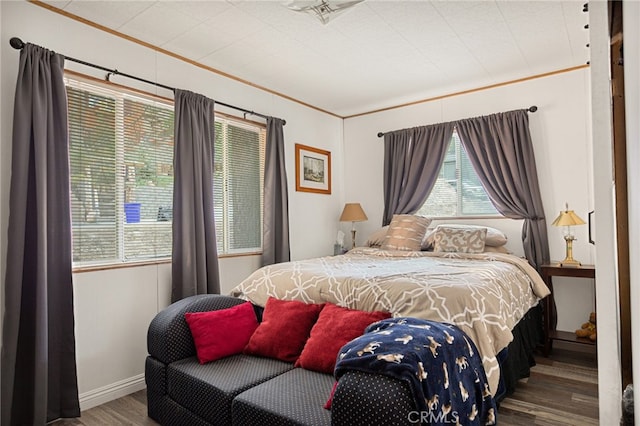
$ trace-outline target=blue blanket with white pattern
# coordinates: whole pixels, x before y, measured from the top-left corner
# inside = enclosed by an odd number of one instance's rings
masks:
[[[365,330],[365,334],[344,345],[339,352],[335,370],[336,380],[349,369],[386,375],[409,382],[419,415],[422,422],[434,425],[454,424],[475,425],[492,425],[496,423],[497,408],[489,389],[480,354],[471,339],[454,325],[414,318],[390,318],[373,324]]]

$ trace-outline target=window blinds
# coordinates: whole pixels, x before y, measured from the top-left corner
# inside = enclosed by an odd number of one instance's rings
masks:
[[[71,197],[74,266],[130,262],[171,257],[172,244],[173,152],[174,113],[172,104],[67,77],[70,145]],[[214,211],[218,254],[256,253],[262,249],[263,184],[266,131],[263,125],[216,114],[214,125],[215,136],[214,181]]]
[[[73,259],[77,264],[140,260],[168,257],[171,253],[171,210],[173,187],[173,110],[171,105],[112,90],[108,88],[68,79],[67,88],[69,119],[72,223],[73,227]]]
[[[263,183],[266,134],[264,126],[257,125],[222,117],[216,117],[216,124],[214,178],[214,199],[216,226],[217,248],[227,253],[254,252],[261,250],[262,244]]]

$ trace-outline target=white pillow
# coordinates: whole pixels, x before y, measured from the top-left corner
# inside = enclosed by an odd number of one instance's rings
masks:
[[[484,251],[486,253],[498,253],[507,254],[511,254],[513,253],[506,248],[507,247],[501,246],[487,246],[485,242],[485,246]]]

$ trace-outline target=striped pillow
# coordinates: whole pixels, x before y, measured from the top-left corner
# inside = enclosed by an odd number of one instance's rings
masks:
[[[381,248],[387,250],[420,251],[423,238],[431,221],[431,219],[422,216],[403,214],[393,215],[393,217]]]

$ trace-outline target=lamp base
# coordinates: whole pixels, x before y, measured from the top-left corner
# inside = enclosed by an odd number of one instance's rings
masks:
[[[579,268],[581,265],[581,263],[573,258],[572,251],[572,245],[575,238],[572,234],[568,234],[564,236],[566,243],[566,255],[564,260],[560,262],[558,266],[562,267],[573,268]]]
[[[581,264],[580,262],[574,259],[565,259],[557,264],[561,267],[574,268],[578,268],[582,265]]]

